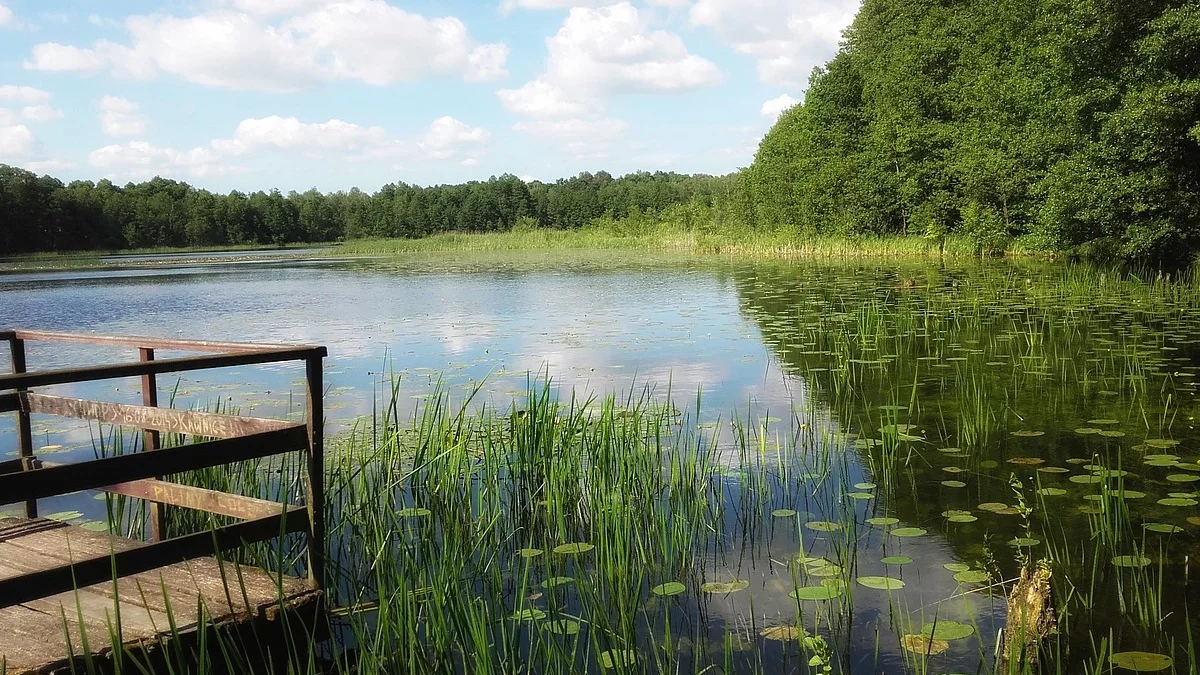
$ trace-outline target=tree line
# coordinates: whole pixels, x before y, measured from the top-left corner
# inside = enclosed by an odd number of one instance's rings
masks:
[[[1149,262],[1190,259],[1200,247],[1200,3],[1186,0],[865,0],[834,59],[813,73],[804,103],[785,113],[762,142],[753,165],[745,173],[752,223],[802,232],[943,235],[957,232],[971,237],[985,250],[1013,246]]]
[[[315,190],[283,194],[279,191],[219,194],[161,177],[120,187],[107,180],[63,182],[10,166],[0,165],[0,254],[77,250],[113,250],[156,247],[190,247],[255,244],[274,245],[371,237],[420,237],[448,231],[481,232],[509,230],[515,227],[580,228],[598,219],[652,218],[681,205],[707,209],[724,198],[736,181],[733,177],[640,172],[616,178],[602,171],[546,183],[505,175],[481,182],[423,187],[403,183],[389,184],[372,194],[357,189],[326,194]]]

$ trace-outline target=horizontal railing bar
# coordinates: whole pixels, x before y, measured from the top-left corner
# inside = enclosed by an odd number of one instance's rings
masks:
[[[271,539],[284,534],[308,530],[307,511],[302,507],[294,507],[274,515],[170,539],[49,569],[0,580],[0,609],[96,584],[112,581],[114,577],[125,577],[242,546],[246,544]]]
[[[263,344],[133,336],[115,336],[65,332],[17,329],[7,333],[13,338],[29,341],[43,341],[131,347],[132,348],[149,348],[169,350],[232,353],[256,352],[268,349],[315,348],[311,345],[295,344]]]
[[[117,456],[77,463],[40,468],[15,474],[0,475],[0,505],[53,496],[125,482],[275,455],[306,448],[308,441],[306,426],[296,426],[234,438],[217,440],[164,449]]]
[[[149,361],[132,362],[123,364],[49,370],[7,375],[0,375],[0,390],[6,390],[154,374],[191,371],[276,362],[305,360],[315,357],[324,357],[327,353],[325,347],[296,347],[250,353],[187,357]]]
[[[287,506],[282,503],[237,495],[170,482],[151,479],[144,479],[101,487],[102,491],[169,505],[245,520],[251,520],[281,513]]]
[[[0,394],[0,414],[21,410],[20,394],[16,392],[12,392],[13,393]]]
[[[122,404],[28,393],[22,393],[25,405],[21,406],[26,412],[92,420],[129,427],[212,438],[230,438],[296,426],[294,422],[208,413],[192,411]]]

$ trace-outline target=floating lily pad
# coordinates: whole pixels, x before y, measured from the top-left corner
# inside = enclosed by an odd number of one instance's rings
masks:
[[[1054,474],[1068,473],[1070,470],[1064,467],[1052,466],[1041,466],[1036,469],[1039,473]]]
[[[805,524],[805,527],[811,530],[822,532],[831,532],[840,530],[842,526],[837,523],[826,521],[811,521]]]
[[[551,589],[571,583],[575,581],[574,577],[564,576],[554,576],[556,577],[551,577],[542,582],[543,588]]]
[[[897,555],[899,556],[889,556],[882,558],[880,562],[886,565],[905,565],[913,562],[912,557]]]
[[[959,515],[954,515],[947,518],[948,522],[961,524],[975,522],[979,519],[977,517],[971,514],[957,514]]]
[[[1087,421],[1088,424],[1106,426],[1115,425],[1120,423],[1119,420],[1113,419],[1093,419]]]
[[[518,554],[523,558],[533,558],[541,555],[544,553],[543,549],[535,548],[523,548],[518,551]]]
[[[943,653],[949,649],[949,643],[943,640],[931,639],[923,635],[915,634],[901,636],[901,644],[908,651],[917,654],[931,656]]]
[[[890,526],[898,524],[900,520],[893,517],[872,517],[865,520],[866,523],[877,526]]]
[[[563,618],[546,622],[542,625],[546,630],[561,635],[575,635],[579,633],[581,628],[580,622],[570,619]]]
[[[891,530],[890,534],[894,536],[903,538],[914,537],[918,537],[927,534],[927,530],[916,527],[904,527]]]
[[[1032,457],[1015,457],[1007,460],[1008,463],[1016,465],[1039,465],[1045,463],[1046,460],[1042,458]]]
[[[995,460],[984,460],[979,463],[979,467],[983,469],[993,469],[999,467],[999,462]]]
[[[1193,474],[1171,474],[1166,477],[1167,481],[1179,483],[1186,483],[1200,481],[1200,476]]]
[[[555,554],[572,555],[586,553],[594,550],[595,546],[589,543],[569,543],[556,546],[553,550]]]
[[[1112,558],[1112,564],[1118,567],[1139,568],[1149,566],[1152,561],[1148,558],[1142,556],[1128,555],[1116,556]]]
[[[1180,441],[1158,438],[1160,439],[1148,439],[1143,441],[1143,445],[1149,446],[1153,448],[1162,449],[1166,449],[1174,447],[1180,444]]]
[[[702,592],[713,594],[725,594],[737,592],[747,589],[750,585],[748,581],[742,580],[734,580],[726,582],[710,582],[702,584],[701,589]]]
[[[526,608],[513,614],[511,618],[517,621],[538,621],[543,619],[546,617],[546,613],[540,609],[532,608]]]
[[[1039,539],[1027,537],[1019,537],[1013,539],[1008,542],[1009,545],[1017,547],[1031,547],[1040,545],[1041,541]]]
[[[842,572],[842,567],[834,563],[822,560],[821,563],[808,566],[806,569],[807,574],[811,576],[825,578],[839,576]]]
[[[789,593],[789,597],[802,601],[825,601],[834,599],[843,595],[843,587],[841,583],[834,583],[828,584],[822,583],[821,585],[800,587]]]
[[[983,511],[996,512],[1011,508],[1007,504],[996,502],[987,502],[979,504],[977,508]]]
[[[95,532],[107,532],[109,529],[109,525],[107,521],[94,520],[90,520],[79,524],[79,526],[85,530]]]
[[[1196,499],[1168,497],[1158,500],[1157,503],[1161,505],[1173,507],[1186,507],[1195,506],[1200,503]]]
[[[1019,437],[1039,437],[1044,435],[1046,433],[1043,431],[1029,430],[1019,430],[1011,433],[1012,436]]]
[[[990,579],[990,575],[986,572],[981,570],[967,570],[956,573],[953,578],[960,583],[982,583],[986,582]]]
[[[669,582],[653,587],[651,590],[652,593],[659,596],[671,596],[683,594],[686,590],[686,586],[684,584],[677,582]]]
[[[905,585],[903,581],[894,578],[881,576],[863,576],[856,579],[857,583],[865,587],[880,590],[897,590],[902,589]]]
[[[873,499],[874,495],[870,493],[866,492],[850,492],[845,495],[846,497],[851,499],[863,501]]]
[[[1102,429],[1091,427],[1083,427],[1074,429],[1075,433],[1083,435],[1087,435],[1098,434]]]
[[[637,656],[635,651],[631,650],[617,650],[615,649],[602,652],[598,655],[598,659],[601,666],[606,669],[613,669],[618,667],[631,666],[637,662]]]
[[[1103,430],[1097,433],[1100,436],[1112,438],[1118,438],[1126,436],[1125,432],[1117,430]]]
[[[1117,667],[1138,672],[1155,672],[1169,669],[1173,664],[1173,660],[1166,654],[1135,651],[1113,653],[1109,661]]]
[[[943,568],[952,572],[961,572],[970,570],[971,566],[966,563],[954,562],[952,563],[947,563],[943,564]]]
[[[952,488],[964,488],[967,484],[964,482],[956,480],[947,480],[945,481],[941,481],[941,485],[945,487]]]
[[[782,518],[793,517],[797,515],[797,511],[792,509],[779,509],[772,511],[772,516]]]
[[[955,621],[945,620],[941,620],[934,623],[928,623],[921,627],[921,634],[926,637],[935,640],[941,640],[950,641],[964,639],[974,634],[975,630],[972,625]]]
[[[1183,529],[1175,525],[1163,523],[1144,523],[1143,528],[1148,531],[1157,533],[1168,534],[1172,534],[1182,532]]]
[[[861,490],[869,490],[874,489],[878,486],[874,483],[866,482],[861,482],[854,485],[855,488]]]
[[[430,509],[422,507],[407,507],[398,511],[397,513],[400,517],[409,518],[415,518],[426,517],[432,514]]]
[[[48,514],[43,516],[45,519],[62,522],[78,519],[83,517],[83,513],[78,511],[65,511]]]
[[[1044,496],[1061,496],[1067,494],[1067,490],[1060,488],[1048,487],[1037,490],[1037,494]]]
[[[1104,480],[1102,476],[1094,475],[1076,475],[1070,477],[1069,480],[1074,483],[1081,484],[1094,484],[1102,482]]]
[[[760,636],[768,640],[779,641],[795,641],[805,636],[805,632],[794,626],[773,626],[765,628],[760,632]]]

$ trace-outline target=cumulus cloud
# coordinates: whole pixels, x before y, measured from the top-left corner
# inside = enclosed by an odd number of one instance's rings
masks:
[[[812,69],[830,59],[837,51],[842,32],[851,22],[860,4],[860,0],[813,0],[806,2],[791,0],[697,0],[690,10],[690,22],[694,25],[708,28],[719,38],[738,52],[756,59],[759,78],[769,85],[793,88],[805,88]]]
[[[768,118],[773,122],[785,111],[798,104],[800,101],[791,97],[790,95],[784,94],[776,98],[764,102],[760,111],[762,116]]]
[[[11,158],[22,158],[33,154],[36,147],[36,140],[30,129],[22,124],[12,124],[5,126],[0,126],[0,162],[5,162]]]
[[[0,3],[0,28],[11,28],[16,26],[16,20],[11,9]]]
[[[72,169],[76,167],[75,163],[71,161],[55,159],[47,159],[49,160],[32,161],[24,163],[24,168],[35,173],[44,173]]]
[[[0,85],[0,100],[29,104],[34,104],[45,103],[51,98],[51,94],[46,91],[27,86],[4,85]]]
[[[104,133],[111,136],[135,136],[143,133],[147,125],[147,118],[141,113],[140,106],[136,103],[120,97],[112,96],[104,96],[98,104],[101,111],[101,127]]]
[[[545,137],[558,137],[566,141],[568,148],[586,146],[590,152],[593,145],[619,137],[628,125],[605,116],[606,101],[617,94],[684,91],[717,84],[722,80],[722,74],[712,62],[691,53],[678,35],[649,27],[650,18],[627,1],[601,8],[573,7],[557,33],[546,40],[547,56],[545,72],[517,89],[500,89],[497,94],[505,108],[528,119],[515,125],[514,129]]]
[[[334,157],[344,161],[355,161],[383,157],[404,157],[422,160],[454,160],[465,162],[478,159],[491,135],[485,129],[471,126],[453,117],[443,117],[434,121],[427,130],[410,139],[393,139],[382,127],[360,125],[336,119],[318,123],[306,123],[297,118],[274,116],[241,120],[231,138],[214,139],[208,145],[185,150],[161,147],[145,141],[134,141],[102,147],[89,154],[89,164],[115,175],[142,178],[158,175],[186,174],[192,176],[206,176],[245,170],[238,162],[262,152],[298,153],[306,158]]]
[[[83,71],[104,69],[140,78],[166,73],[202,85],[240,90],[286,92],[309,88],[326,81],[349,79],[380,86],[432,76],[456,76],[468,81],[488,81],[506,76],[508,49],[504,44],[476,44],[464,23],[455,17],[430,18],[395,7],[384,0],[345,0],[338,2],[295,0],[233,0],[198,14],[184,17],[161,13],[128,17],[123,24],[129,35],[128,45],[102,40],[87,48],[50,42],[36,45],[24,64],[27,69],[50,71]]]
[[[605,4],[609,0],[503,0],[500,5],[501,13],[506,14],[516,9],[539,10],[551,10],[581,7],[593,7]]]
[[[21,109],[21,115],[23,119],[35,122],[45,122],[63,118],[64,114],[61,110],[46,104],[39,104],[41,105],[26,106]]]

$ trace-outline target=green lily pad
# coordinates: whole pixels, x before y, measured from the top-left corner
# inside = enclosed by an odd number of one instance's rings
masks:
[[[1138,568],[1145,567],[1151,564],[1152,560],[1144,556],[1126,555],[1112,557],[1112,565],[1119,567]]]
[[[866,523],[877,526],[890,526],[898,524],[901,521],[897,518],[889,517],[872,517],[865,520]]]
[[[517,621],[538,621],[543,619],[546,617],[546,613],[540,609],[532,608],[526,608],[513,614],[511,618]]]
[[[956,573],[953,578],[960,583],[982,583],[986,582],[990,579],[990,575],[986,572],[981,570],[968,570]]]
[[[865,587],[880,590],[898,590],[904,588],[905,585],[903,581],[894,578],[881,576],[863,576],[856,579],[857,583]]]
[[[581,628],[580,622],[570,619],[563,618],[546,622],[542,624],[545,629],[551,632],[561,635],[575,635],[579,633]]]
[[[969,514],[957,514],[947,518],[948,522],[957,523],[970,523],[979,520],[976,516]]]
[[[588,543],[568,543],[556,546],[553,550],[555,554],[568,555],[575,555],[589,552],[594,550],[595,546]]]
[[[398,511],[397,513],[400,517],[409,518],[415,518],[426,517],[432,514],[430,509],[422,507],[408,507]]]
[[[1039,539],[1027,537],[1019,537],[1008,541],[1009,545],[1019,547],[1031,547],[1040,545],[1041,541]]]
[[[1173,507],[1186,507],[1195,506],[1200,503],[1194,499],[1169,497],[1158,500],[1157,503],[1161,505]]]
[[[843,587],[841,583],[826,584],[822,583],[821,585],[800,587],[789,593],[789,597],[802,601],[825,601],[834,599],[843,595]]]
[[[78,519],[83,517],[83,513],[78,511],[64,511],[48,514],[42,517],[46,519],[60,522],[64,522]]]
[[[901,644],[906,650],[915,654],[926,656],[931,656],[941,654],[949,649],[949,642],[942,640],[931,639],[925,636],[917,634],[910,634],[901,637]]]
[[[771,515],[774,517],[784,518],[789,517],[793,517],[797,515],[797,511],[790,509],[778,509],[773,511]]]
[[[964,639],[974,634],[975,630],[972,625],[948,620],[941,620],[934,623],[929,623],[924,625],[921,630],[921,634],[926,637],[936,640],[943,640],[950,641]]]
[[[1113,653],[1109,661],[1117,667],[1138,672],[1155,672],[1169,669],[1173,664],[1173,660],[1166,654],[1135,651]]]
[[[962,481],[952,480],[948,480],[940,482],[944,487],[953,488],[962,488],[966,487],[966,483]]]
[[[904,527],[891,530],[890,534],[894,536],[903,538],[914,537],[918,537],[927,534],[927,530],[915,527]]]
[[[1175,525],[1163,523],[1144,523],[1143,526],[1145,530],[1152,532],[1166,534],[1172,534],[1182,532],[1183,529]]]
[[[1067,494],[1067,490],[1060,488],[1046,487],[1048,488],[1042,488],[1036,491],[1038,494],[1044,496],[1061,496]]]
[[[874,483],[866,482],[855,483],[854,487],[859,490],[869,490],[874,489],[878,486]]]
[[[734,580],[727,582],[710,582],[702,584],[701,589],[702,592],[713,594],[725,594],[737,592],[747,589],[750,585],[748,581],[742,580]]]
[[[599,664],[605,669],[613,669],[618,667],[631,666],[637,662],[637,656],[635,651],[631,650],[619,650],[615,649],[602,652],[598,655]]]
[[[541,555],[545,552],[541,549],[537,548],[523,548],[518,551],[519,556],[523,558],[533,558]]]
[[[970,570],[971,566],[967,563],[953,562],[943,564],[943,568],[952,572],[962,572]]]
[[[843,527],[837,523],[826,521],[810,521],[804,525],[808,529],[820,532],[831,532],[840,530]]]
[[[846,497],[851,499],[863,501],[873,499],[874,495],[870,493],[866,492],[849,492],[851,493],[846,493]]]
[[[1029,438],[1034,437],[1039,437],[1044,435],[1045,431],[1027,430],[1019,430],[1011,433],[1012,436]]]
[[[905,565],[913,562],[912,557],[898,555],[896,556],[889,556],[882,558],[880,562],[886,565]]]
[[[1167,481],[1179,483],[1187,483],[1200,481],[1200,476],[1193,474],[1171,474],[1166,477]]]
[[[651,590],[652,593],[659,596],[671,596],[683,594],[686,590],[686,586],[684,584],[677,582],[669,582],[653,587]]]
[[[543,588],[551,589],[571,583],[575,581],[574,577],[564,576],[554,576],[556,577],[551,577],[542,582]]]

